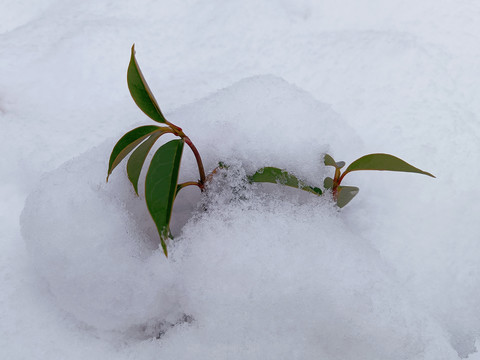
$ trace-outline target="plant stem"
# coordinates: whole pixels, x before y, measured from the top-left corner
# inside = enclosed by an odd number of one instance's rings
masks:
[[[199,187],[202,192],[204,191],[204,185],[206,181],[206,178],[202,160],[200,155],[197,149],[193,143],[189,138],[183,131],[181,128],[170,122],[166,121],[167,125],[172,129],[174,134],[182,138],[187,144],[191,149],[195,157],[199,171],[200,179],[197,183],[194,183],[199,186]]]
[[[339,186],[341,182],[345,176],[348,172],[345,171],[339,178],[338,180],[338,184]]]
[[[182,136],[182,133],[185,137],[185,134],[183,132],[182,128],[181,128],[174,124],[169,122],[170,121],[166,121],[166,123],[174,132],[176,134],[180,136]]]
[[[340,169],[336,167],[335,172],[335,174],[333,182],[332,191],[334,200],[336,201],[338,197],[338,187],[340,184],[343,178],[343,175],[341,175]]]
[[[206,183],[209,183],[213,178],[213,177],[218,171],[221,167],[219,166],[217,167],[213,170],[212,171],[209,175],[207,175],[206,179]]]
[[[189,182],[187,182],[179,184],[179,187],[180,185],[183,189],[183,187],[192,186],[196,186],[201,187],[199,183],[200,182],[191,181]]]
[[[200,179],[198,183],[201,190],[202,191],[204,191],[204,186],[206,179],[205,173],[201,157],[197,149],[188,136],[185,135],[183,138],[185,142],[191,149],[195,157],[199,171]]]

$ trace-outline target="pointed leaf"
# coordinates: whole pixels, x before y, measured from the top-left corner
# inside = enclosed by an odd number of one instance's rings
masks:
[[[133,44],[131,51],[131,57],[127,73],[127,79],[128,87],[132,97],[137,105],[147,116],[156,121],[162,123],[167,123],[167,122],[160,109],[145,79],[135,58],[135,50]]]
[[[116,166],[141,142],[153,132],[161,128],[157,126],[142,126],[132,130],[127,133],[117,142],[112,151],[109,162],[109,166],[108,171],[107,180],[108,182],[108,177]]]
[[[161,244],[167,257],[166,241],[169,236],[169,224],[176,193],[180,165],[184,143],[184,139],[179,139],[168,142],[160,147],[156,152],[153,157],[146,176],[145,189],[145,194],[147,207],[156,225],[160,238]]]
[[[143,165],[148,154],[154,144],[159,137],[167,131],[162,131],[160,132],[154,132],[150,137],[137,147],[130,157],[127,163],[127,173],[128,177],[134,188],[136,194],[138,195],[138,182]]]
[[[256,173],[249,177],[250,182],[265,182],[284,185],[296,188],[319,195],[323,192],[317,187],[313,187],[308,185],[293,175],[284,170],[278,168],[272,167],[264,167],[266,168],[259,169]]]
[[[337,199],[337,207],[342,208],[346,205],[357,195],[359,191],[359,187],[347,186],[339,186],[337,192],[338,190]]]
[[[435,178],[435,176],[427,172],[421,170],[396,157],[392,155],[380,153],[378,154],[372,154],[366,155],[356,160],[348,166],[344,173],[345,174],[352,171],[365,170],[396,171],[403,172],[410,172],[422,174],[430,176]]]

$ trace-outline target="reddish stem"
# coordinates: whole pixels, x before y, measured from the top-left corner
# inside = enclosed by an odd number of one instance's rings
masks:
[[[341,174],[339,168],[336,168],[335,171],[335,175],[334,177],[332,189],[333,197],[335,201],[337,200],[338,192],[338,188],[342,180],[346,173]]]
[[[178,185],[180,185],[183,189],[183,187],[192,186],[197,186],[201,188],[202,188],[199,182],[196,182],[192,181],[190,182],[186,182]]]
[[[191,149],[195,157],[197,164],[199,170],[200,180],[194,184],[198,185],[202,192],[204,191],[204,186],[206,179],[205,173],[202,160],[200,155],[197,149],[188,136],[184,133],[182,129],[174,124],[166,121],[167,125],[173,130],[174,134],[182,138],[187,144]]]
[[[201,191],[204,191],[204,186],[206,179],[205,173],[201,157],[197,149],[188,136],[184,135],[183,138],[185,142],[191,149],[196,159],[199,171],[200,179],[198,183],[199,187],[200,187]]]
[[[345,176],[348,172],[347,171],[343,173],[340,177],[338,181],[338,185],[340,185],[341,182]]]

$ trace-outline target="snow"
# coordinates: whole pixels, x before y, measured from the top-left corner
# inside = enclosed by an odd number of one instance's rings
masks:
[[[480,334],[479,202],[480,144],[478,67],[480,6],[474,1],[293,1],[289,0],[229,2],[219,1],[57,1],[2,1],[0,16],[0,172],[1,176],[0,237],[0,348],[5,359],[238,359],[479,359]],[[208,172],[221,160],[231,166],[216,177],[207,196],[201,196],[196,189],[183,189],[176,203],[169,260],[157,247],[155,229],[142,199],[135,196],[121,164],[105,184],[108,156],[116,140],[132,127],[149,122],[132,101],[126,87],[126,66],[135,41],[138,61],[167,118],[182,127],[199,148]],[[324,152],[348,163],[369,152],[388,152],[438,176],[434,179],[418,175],[368,172],[349,174],[344,183],[360,187],[360,194],[340,212],[329,200],[270,185],[251,186],[243,176],[265,165],[283,167],[318,185],[331,171],[320,163]],[[186,152],[180,177],[191,180],[197,176],[193,156]]]
[[[175,314],[177,298],[175,288],[175,277],[168,262],[163,259],[161,252],[156,251],[148,236],[131,213],[139,208],[144,216],[143,202],[131,194],[128,188],[105,183],[105,162],[96,150],[76,158],[44,177],[38,191],[32,193],[28,198],[22,217],[22,232],[36,269],[47,282],[49,290],[62,308],[87,324],[99,329],[118,330],[142,324],[158,317],[163,319]],[[103,154],[108,149],[104,145],[99,152]],[[129,194],[127,199],[122,198],[121,194]],[[130,204],[130,209],[125,207],[126,202]]]

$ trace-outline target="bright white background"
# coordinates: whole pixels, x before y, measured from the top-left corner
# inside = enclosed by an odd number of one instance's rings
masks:
[[[480,204],[480,118],[480,4],[474,0],[370,1],[271,0],[267,1],[116,1],[0,0],[0,358],[8,359],[441,359],[478,358],[475,345],[480,336]],[[106,165],[113,144],[125,131],[150,121],[134,106],[125,83],[131,44],[135,43],[140,65],[167,118],[181,126],[198,146],[209,171],[220,161],[231,163],[231,170],[212,184],[212,196],[203,199],[192,189],[180,194],[174,213],[176,238],[169,261],[155,247],[155,232],[142,200],[134,197],[121,164],[105,185]],[[352,161],[365,153],[388,152],[438,176],[434,179],[418,175],[367,172],[349,175],[344,182],[360,187],[360,194],[340,213],[327,198],[314,198],[283,189],[249,187],[242,183],[242,174],[267,165],[287,168],[318,185],[329,172],[320,162],[326,150],[338,160]],[[193,180],[196,174],[190,153],[186,155],[181,176]],[[202,200],[208,211],[195,206]]]

